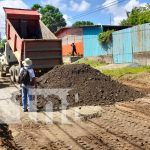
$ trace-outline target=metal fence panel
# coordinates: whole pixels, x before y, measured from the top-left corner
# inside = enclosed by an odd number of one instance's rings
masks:
[[[143,57],[145,52],[150,52],[150,24],[148,23],[146,24],[135,26],[131,28],[126,29],[114,32],[113,35],[113,57],[114,63],[130,63],[134,62],[134,55],[138,54],[139,53],[143,53]],[[145,57],[142,58],[145,59]]]
[[[126,29],[124,30],[118,31],[113,34],[113,55],[114,63],[128,63],[132,61],[132,57],[131,53],[132,55],[131,50],[132,52],[131,44],[131,40],[130,29]]]
[[[110,45],[103,47],[98,40],[98,35],[101,31],[102,33],[102,28],[98,27],[92,27],[90,28],[85,28],[83,29],[84,37],[83,36],[84,44],[84,55],[85,57],[98,56],[102,56],[110,54],[112,54],[112,46]]]

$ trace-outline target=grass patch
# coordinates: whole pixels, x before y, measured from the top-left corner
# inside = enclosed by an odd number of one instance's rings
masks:
[[[94,68],[97,69],[102,66],[107,65],[106,63],[98,61],[99,60],[87,59],[81,59],[77,61],[73,64],[85,64],[89,65]]]
[[[102,70],[101,72],[105,74],[106,75],[108,75],[114,78],[118,78],[123,76],[127,74],[136,74],[144,72],[150,72],[150,66],[142,66],[140,67],[127,67],[119,69],[109,70]]]

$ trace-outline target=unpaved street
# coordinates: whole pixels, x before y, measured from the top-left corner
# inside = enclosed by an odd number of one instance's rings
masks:
[[[36,150],[44,149],[51,150],[56,150],[60,149],[67,150],[96,150],[100,149],[129,150],[138,150],[143,149],[149,150],[150,148],[150,97],[148,96],[142,99],[138,99],[134,102],[130,102],[118,103],[114,105],[109,106],[97,107],[81,107],[79,113],[80,120],[74,117],[74,115],[77,109],[71,109],[67,110],[66,116],[69,122],[62,124],[61,116],[65,112],[53,112],[53,124],[45,122],[52,119],[48,112],[28,113],[22,113],[21,107],[10,101],[11,93],[18,90],[14,86],[9,84],[9,80],[5,80],[5,85],[0,89],[1,97],[0,105],[1,111],[1,119],[9,124],[9,128],[12,132],[13,137],[15,144],[15,148],[19,150],[29,150],[27,149]],[[13,109],[19,110],[18,114],[14,114]],[[11,123],[16,120],[18,123]],[[3,84],[4,79],[0,79]],[[3,116],[5,113],[5,117]]]

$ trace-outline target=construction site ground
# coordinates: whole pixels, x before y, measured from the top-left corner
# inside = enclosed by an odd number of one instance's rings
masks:
[[[0,121],[4,123],[0,127],[0,149],[33,150],[81,150],[103,150],[107,149],[112,150],[150,150],[150,91],[150,85],[150,73],[142,73],[133,78],[132,75],[119,79],[123,84],[126,84],[141,91],[146,92],[146,96],[142,98],[137,99],[131,102],[119,102],[112,105],[106,106],[87,106],[71,108],[65,111],[59,111],[51,113],[47,112],[28,112],[26,113],[22,112],[22,108],[14,103],[10,100],[13,92],[18,90],[15,85],[10,82],[9,77],[5,78],[0,78]],[[66,114],[65,121],[60,118],[65,115]],[[3,129],[9,124],[9,128]]]

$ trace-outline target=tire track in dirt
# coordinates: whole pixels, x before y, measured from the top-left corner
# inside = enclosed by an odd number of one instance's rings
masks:
[[[106,150],[111,150],[111,148],[108,148],[108,146],[104,144],[102,140],[94,137],[95,136],[82,136],[77,138],[76,137],[76,141],[80,143],[84,147],[88,150],[95,150],[99,149]]]
[[[118,137],[117,134],[112,133],[110,132],[106,129],[99,126],[98,127],[99,129],[95,131],[96,127],[97,129],[97,124],[93,124],[90,122],[85,122],[83,126],[81,123],[78,123],[74,121],[68,116],[66,117],[73,122],[76,127],[77,125],[76,129],[77,128],[80,130],[85,130],[85,132],[86,132],[88,136],[93,137],[93,139],[96,139],[102,142],[100,143],[102,144],[98,145],[96,144],[91,142],[90,145],[97,148],[95,149],[98,149],[98,146],[105,146],[105,149],[113,149],[117,149],[116,145],[115,148],[114,147],[114,139],[116,139],[120,138],[120,140],[118,142],[120,141],[120,143],[118,147],[118,149],[126,147],[130,147],[130,149],[143,149],[141,148],[137,145],[133,143],[129,143],[131,142],[127,140],[122,138],[123,137]],[[107,141],[103,141],[100,136],[102,133],[105,137],[106,137]],[[81,135],[80,139],[84,138]],[[97,135],[96,135],[93,133],[97,133]],[[84,145],[87,143],[83,143]],[[94,128],[94,132],[93,130]],[[108,142],[109,140],[109,144]],[[100,135],[99,134],[100,132]],[[110,138],[111,137],[113,138]]]
[[[44,128],[47,129],[43,132],[48,134],[46,135],[49,137],[48,133],[49,135],[51,132],[53,136],[54,134],[55,138],[56,141],[63,140],[64,144],[65,143],[61,148],[67,150],[77,149],[80,150],[86,150],[79,142],[75,141],[74,137],[64,129],[58,125],[54,124],[56,125],[53,125],[53,129],[58,132],[56,133],[52,133],[53,131],[48,127]]]
[[[73,120],[68,116],[67,116],[71,123],[70,125],[61,125],[57,123],[50,125],[45,124],[41,123],[34,125],[29,118],[27,119],[28,123],[22,121],[22,125],[12,126],[14,137],[16,144],[17,144],[16,149],[21,150],[29,150],[27,149],[35,150],[33,149],[40,150],[44,149],[47,150],[77,150],[75,149],[82,150],[94,150],[103,149],[110,150],[108,149],[115,150],[150,150],[150,121],[137,115],[124,111],[119,110],[113,106],[109,107],[104,107],[104,110],[100,116],[100,117],[92,119],[86,119],[86,121],[77,122]]]
[[[91,150],[104,149],[108,150],[111,149],[118,150],[122,149],[135,150],[141,149],[149,150],[149,145],[150,140],[148,140],[150,131],[148,128],[149,122],[144,119],[142,123],[140,116],[139,118],[129,113],[123,112],[118,110],[114,107],[106,107],[104,112],[102,113],[101,117],[93,119],[88,119],[87,121],[75,122],[71,117],[67,116],[70,121],[71,121],[71,125],[61,125],[56,123],[51,125],[41,124],[39,128],[32,126],[24,125],[24,128],[15,128],[19,131],[18,136],[15,137],[15,140],[18,146],[19,150],[26,149],[30,149],[31,147],[38,150],[45,149],[49,150],[51,146],[51,150],[62,149],[66,150],[75,149]],[[80,148],[74,148],[78,146]]]
[[[63,134],[63,138],[65,142],[66,143],[71,147],[72,147],[73,150],[76,149],[89,150],[106,149],[111,149],[106,146],[108,145],[106,145],[98,139],[94,137],[94,136],[90,134],[90,135],[88,138],[89,133],[84,129],[82,129],[78,127],[74,124],[73,125],[72,130],[75,130],[77,132],[81,132],[81,130],[83,130],[85,135],[86,135],[88,136],[81,136],[81,137],[79,136],[83,134],[78,133],[80,134],[78,136],[71,134],[71,129],[67,128],[68,127],[63,127],[59,125],[56,125],[55,123],[55,127],[59,133],[59,137],[61,133],[62,136]],[[75,148],[75,146],[77,146],[78,144],[79,148]],[[48,132],[51,129],[47,129]],[[86,138],[84,139],[82,139],[82,137]]]
[[[103,113],[107,115],[101,118],[104,119],[100,122],[104,122],[101,127],[99,124],[91,122],[92,123],[98,127],[103,129],[113,135],[125,141],[131,145],[130,148],[131,150],[131,146],[136,148],[137,149],[149,149],[149,142],[147,141],[150,141],[149,137],[150,137],[149,131],[150,127],[149,125],[149,121],[145,120],[144,124],[141,120],[142,119],[140,116],[138,117],[128,113],[120,111],[115,108],[112,109],[112,110],[109,108]],[[125,130],[121,130],[120,129],[122,128],[125,127],[124,129]],[[91,126],[88,126],[88,128],[89,130]],[[97,122],[100,119],[96,119]],[[114,132],[111,131],[113,128]],[[125,131],[128,131],[130,132],[124,132]],[[143,137],[146,137],[144,140]],[[136,134],[138,131],[138,135]],[[117,134],[118,129],[119,131]],[[118,115],[121,114],[123,115]],[[144,134],[143,132],[144,129]],[[112,127],[111,125],[112,123]],[[117,113],[114,113],[115,112]],[[123,136],[122,134],[123,133]]]
[[[120,139],[125,141],[131,145],[132,146],[128,149],[131,149],[131,147],[135,147],[135,149],[150,149],[150,134],[149,123],[147,122],[141,121],[141,118],[134,122],[133,118],[136,116],[128,117],[128,114],[124,113],[122,114],[122,112],[114,109],[115,110],[111,111],[107,110],[102,117],[97,120],[96,119],[93,121],[88,121],[91,123],[95,125],[96,125],[99,130],[97,132],[101,131],[100,130],[100,129],[104,129],[104,130]],[[122,115],[120,115],[121,113]],[[110,139],[109,141],[111,141]],[[140,122],[142,123],[139,123]]]
[[[20,150],[27,150],[31,149],[42,150],[42,149],[47,150],[56,150],[61,149],[70,150],[69,146],[68,146],[64,143],[65,142],[60,140],[54,141],[52,141],[44,135],[42,130],[40,129],[38,132],[33,130],[34,131],[22,131],[14,138],[17,145],[17,149]]]

